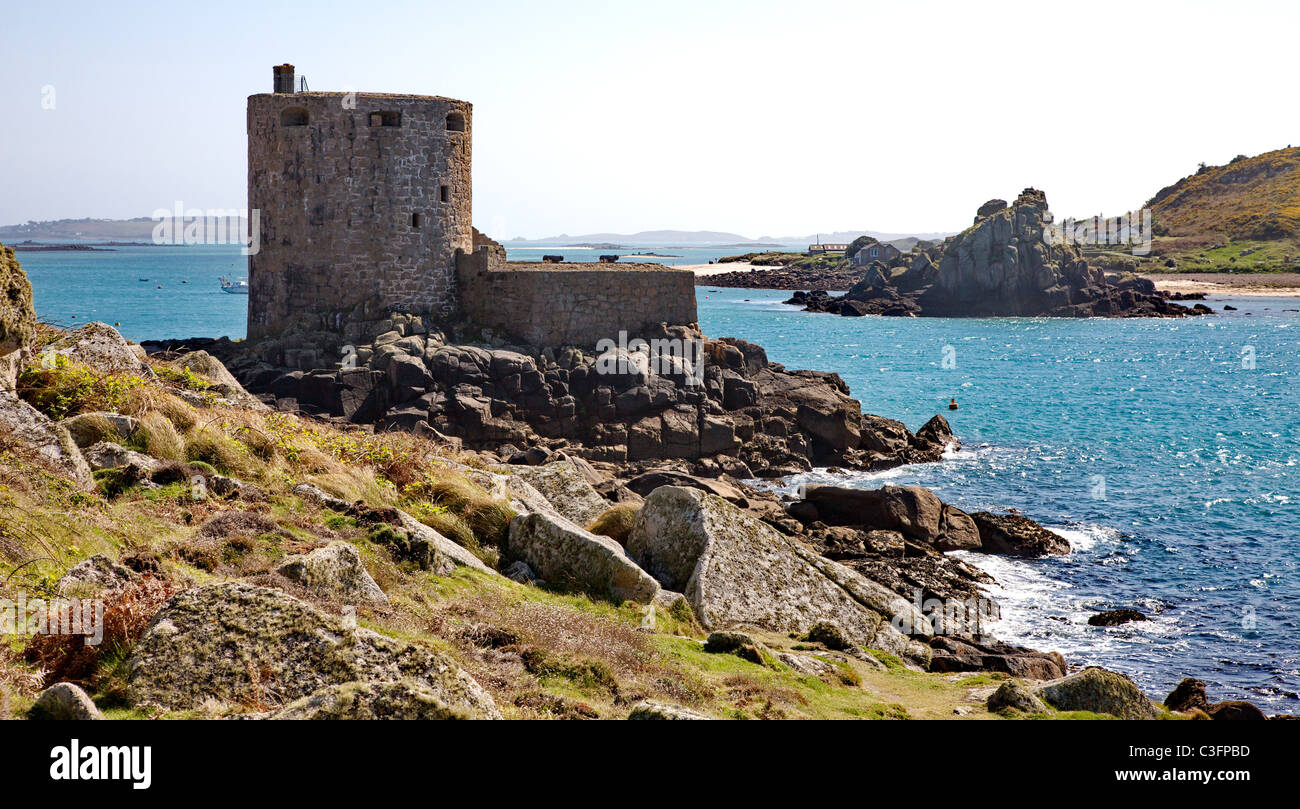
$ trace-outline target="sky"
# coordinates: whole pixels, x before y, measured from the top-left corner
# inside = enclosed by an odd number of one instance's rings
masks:
[[[225,0],[220,3],[12,3],[0,11],[0,224],[57,218],[150,216],[159,207],[234,208],[246,205],[245,97],[271,90],[271,65],[291,61],[313,89],[439,94],[473,102],[474,218],[477,226],[496,238],[668,229],[730,231],[755,239],[857,229],[901,233],[961,230],[988,198],[1013,199],[1026,185],[1043,189],[1057,217],[1123,213],[1196,168],[1300,142],[1300,107],[1295,97],[1294,35],[1300,28],[1300,3],[1184,2],[1001,3],[657,0],[653,2],[342,2],[276,3]]]

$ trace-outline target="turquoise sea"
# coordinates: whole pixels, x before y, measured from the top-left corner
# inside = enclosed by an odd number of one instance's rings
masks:
[[[1164,694],[1186,675],[1206,680],[1212,699],[1248,698],[1271,712],[1300,713],[1300,393],[1300,300],[1261,298],[1209,301],[1220,314],[1187,320],[915,319],[852,318],[807,314],[782,304],[787,292],[698,287],[701,325],[710,336],[736,336],[764,345],[774,361],[841,373],[866,411],[900,419],[914,429],[938,411],[945,414],[965,446],[945,462],[853,477],[816,472],[788,485],[815,479],[862,486],[918,482],[967,510],[1016,508],[1069,536],[1077,551],[1068,557],[1031,561],[969,556],[999,579],[1004,618],[993,630],[1004,639],[1062,652],[1074,663],[1094,662],[1125,672],[1154,694]],[[39,314],[65,326],[96,319],[116,323],[129,338],[243,335],[247,298],[221,293],[217,277],[243,274],[239,249],[230,247],[142,248],[90,253],[21,252],[19,258],[32,280]],[[1109,607],[1137,607],[1155,620],[1111,628],[1088,627],[1087,615]],[[575,260],[576,250],[546,248]],[[638,248],[681,255],[681,248]],[[946,409],[953,396],[961,409]]]

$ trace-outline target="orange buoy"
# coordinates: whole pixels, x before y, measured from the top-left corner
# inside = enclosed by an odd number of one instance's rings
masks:
[[[949,409],[952,410],[958,410],[959,406],[954,397],[950,400]]]

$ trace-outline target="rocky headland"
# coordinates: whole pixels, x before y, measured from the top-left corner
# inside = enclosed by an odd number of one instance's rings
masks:
[[[1160,292],[1152,281],[1130,273],[1109,273],[1090,264],[1075,244],[1047,244],[1043,238],[1044,228],[1051,220],[1045,193],[1029,188],[1010,204],[996,198],[980,206],[970,228],[938,245],[915,249],[890,261],[857,266],[847,257],[834,265],[803,267],[793,263],[777,268],[701,277],[700,285],[800,290],[786,302],[804,307],[807,311],[854,316],[996,317],[1010,316],[1091,317],[1179,317],[1210,312],[1203,304],[1188,308],[1171,302],[1183,297]],[[849,290],[837,296],[827,290]]]
[[[779,497],[752,482],[821,466],[867,469],[938,460],[957,441],[939,415],[919,429],[864,413],[835,374],[787,370],[741,339],[705,340],[692,326],[664,327],[664,338],[701,339],[701,353],[688,365],[663,364],[647,350],[533,349],[432,331],[415,318],[398,315],[331,369],[290,368],[283,347],[200,340],[136,346],[102,323],[65,333],[36,323],[22,269],[4,252],[0,347],[0,552],[7,569],[0,597],[40,594],[60,616],[88,597],[104,605],[103,644],[45,631],[0,649],[0,715],[99,718],[702,718],[1076,716],[1243,718],[1246,708],[1208,704],[1191,680],[1162,707],[1121,675],[1094,668],[1074,672],[1062,656],[1000,643],[982,626],[999,611],[984,589],[989,575],[949,554],[956,550],[1030,557],[1070,552],[1068,542],[1021,515],[969,514],[921,487],[810,487],[798,497]]]

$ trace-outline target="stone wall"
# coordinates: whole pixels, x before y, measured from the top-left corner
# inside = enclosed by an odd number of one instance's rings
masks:
[[[499,262],[486,247],[460,257],[458,272],[462,313],[476,325],[489,327],[533,346],[594,346],[600,339],[618,339],[620,331],[627,331],[629,338],[651,332],[658,323],[681,326],[698,322],[693,272],[654,264],[615,264],[571,263],[549,264]]]
[[[471,104],[441,97],[308,92],[252,95],[248,98],[249,207],[260,212],[261,250],[249,259],[250,292],[248,334],[251,340],[294,331],[342,331],[348,323],[381,320],[393,311],[449,317],[455,309],[456,252],[472,249],[471,202]]]

